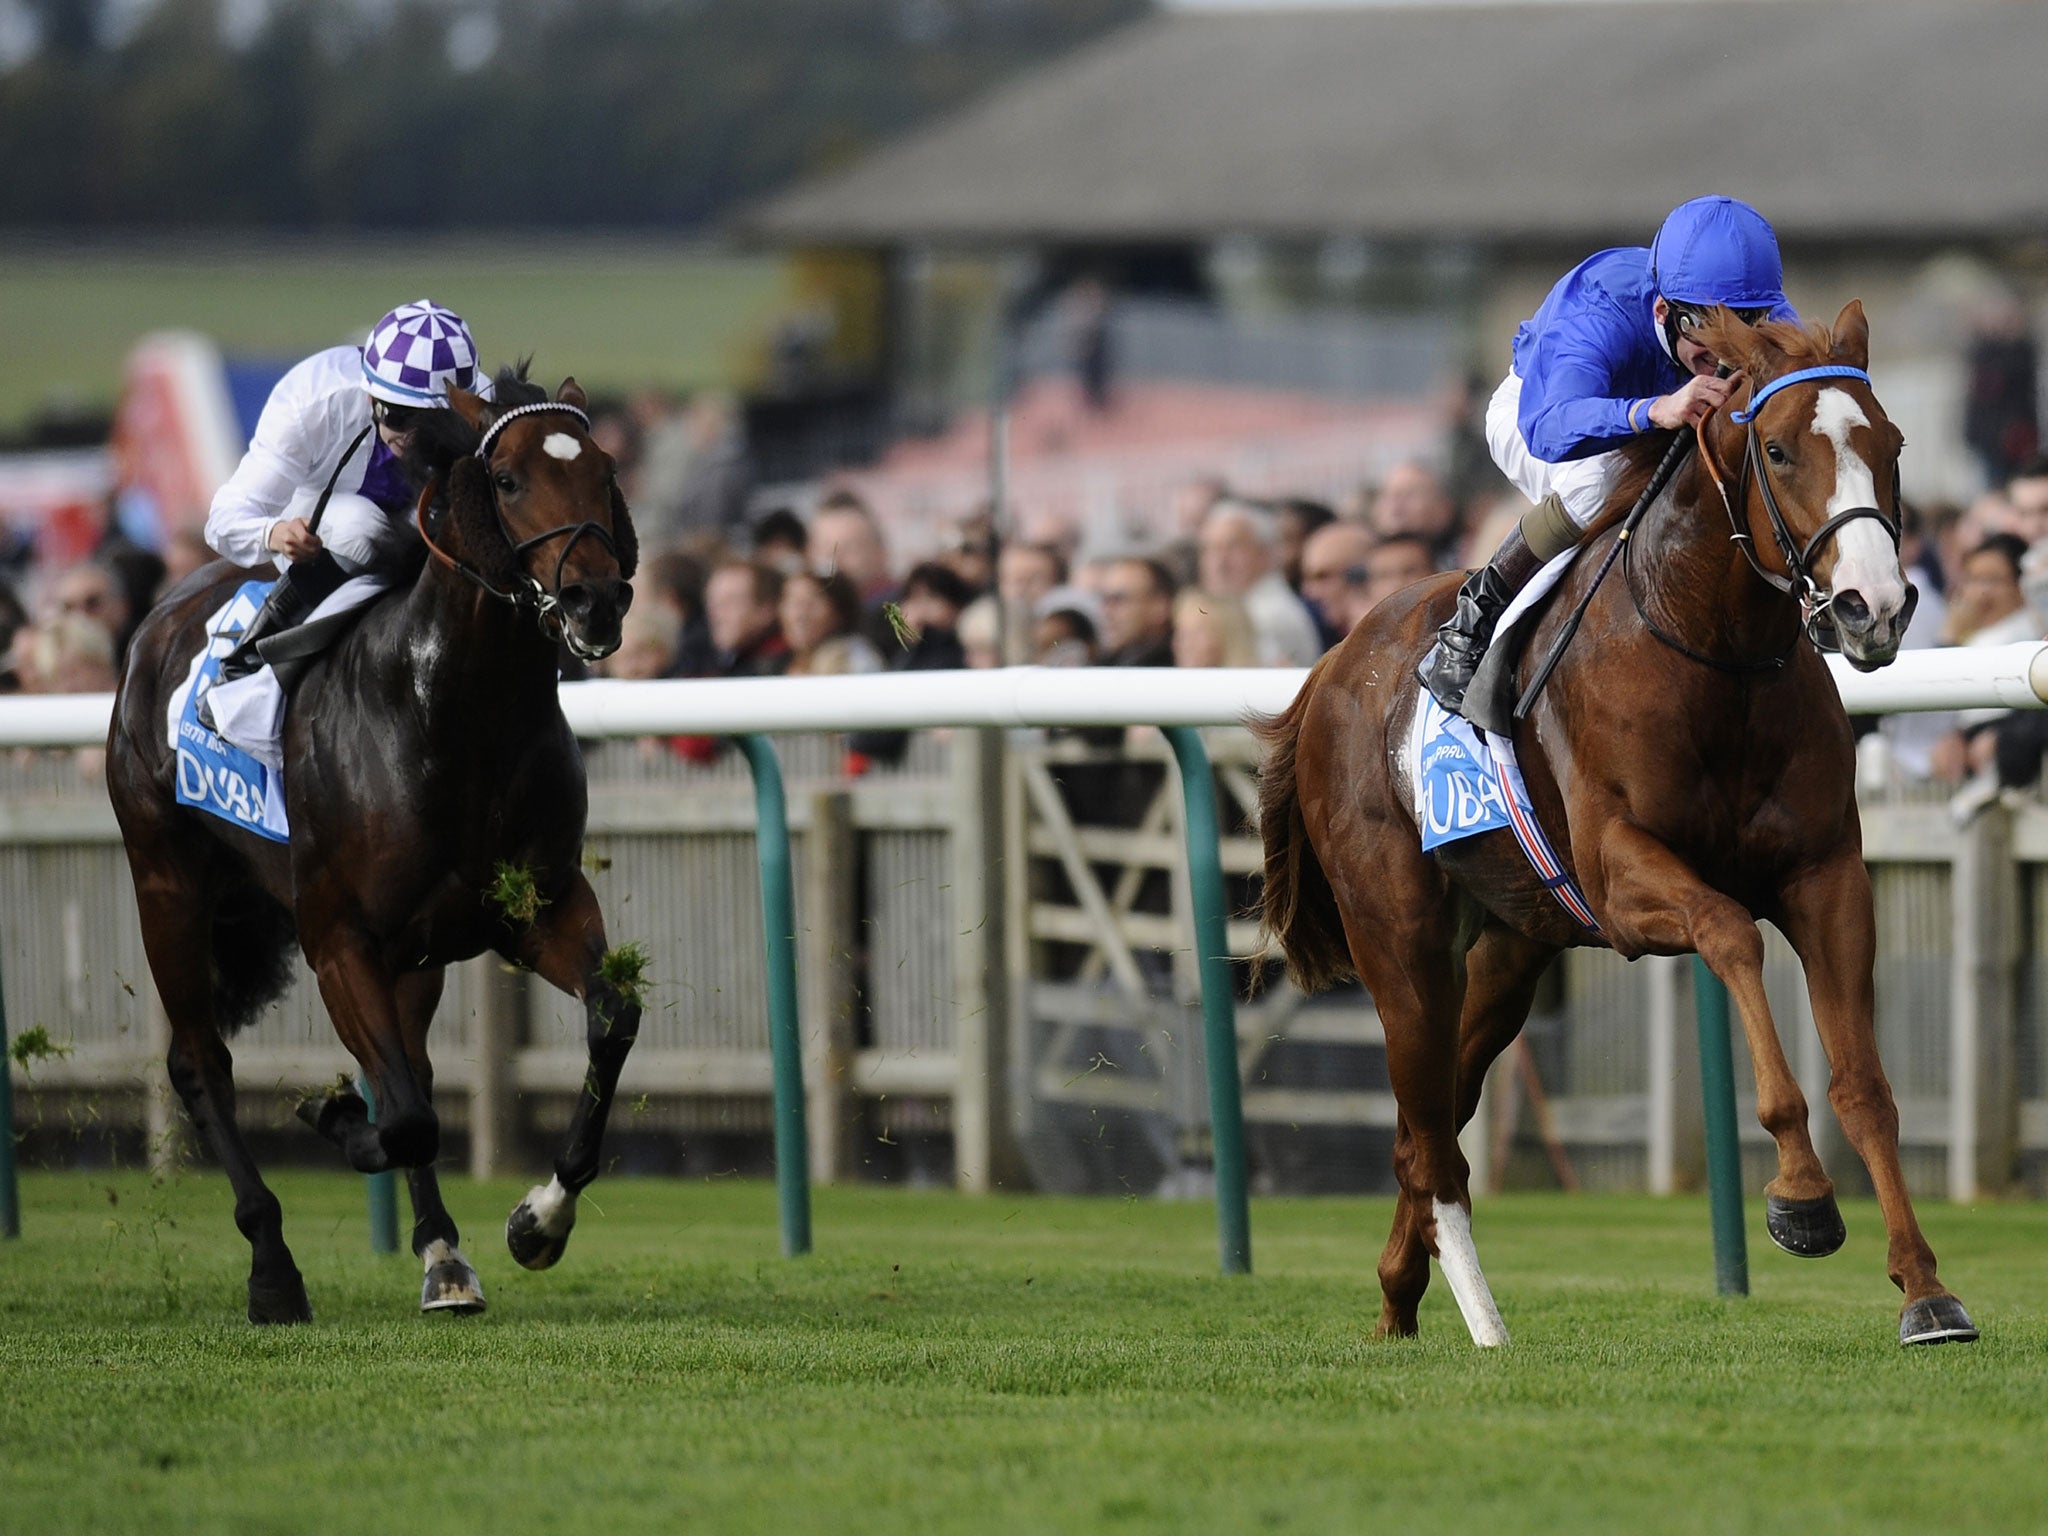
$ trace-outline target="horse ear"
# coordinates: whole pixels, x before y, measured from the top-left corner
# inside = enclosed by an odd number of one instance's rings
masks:
[[[631,580],[637,568],[639,550],[636,531],[622,491],[614,478],[610,488],[611,516],[613,541],[622,579]]]
[[[455,460],[448,475],[448,521],[455,533],[458,549],[471,566],[494,586],[505,588],[515,584],[520,574],[517,560],[498,520],[489,489],[486,466],[472,455]]]
[[[467,424],[480,433],[487,430],[496,416],[489,403],[476,394],[452,385],[448,392],[448,404]]]
[[[587,410],[587,399],[585,393],[571,375],[564,380],[555,397],[558,402],[569,405],[579,410]]]
[[[1852,299],[1840,312],[1832,329],[1831,354],[1837,362],[1861,369],[1868,368],[1868,323],[1860,300]]]

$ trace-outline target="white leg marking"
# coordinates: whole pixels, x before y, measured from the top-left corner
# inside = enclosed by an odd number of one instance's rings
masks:
[[[1905,601],[1905,583],[1893,545],[1873,521],[1862,518],[1845,526],[1834,537],[1839,552],[1830,583],[1834,591],[1857,591],[1880,619],[1898,611]],[[1811,431],[1829,440],[1835,452],[1837,486],[1825,509],[1830,518],[1852,507],[1878,506],[1874,474],[1869,464],[1852,449],[1851,429],[1870,424],[1864,411],[1844,389],[1828,388],[1820,391]]]
[[[467,1264],[459,1249],[443,1240],[435,1239],[428,1244],[421,1254],[424,1269],[429,1272],[438,1264],[452,1260]]]
[[[1471,1233],[1469,1212],[1463,1207],[1432,1200],[1439,1261],[1475,1345],[1492,1348],[1508,1343],[1508,1335],[1482,1272]]]
[[[542,445],[544,451],[551,456],[564,461],[571,461],[580,456],[581,446],[576,438],[567,433],[549,433],[544,439]]]
[[[546,1186],[538,1186],[528,1192],[526,1203],[542,1233],[550,1237],[562,1236],[573,1225],[576,1196],[565,1189],[556,1177]]]

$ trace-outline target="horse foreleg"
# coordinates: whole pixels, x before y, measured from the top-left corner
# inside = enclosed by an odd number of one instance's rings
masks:
[[[1602,920],[1616,949],[1627,955],[1693,951],[1726,986],[1739,1012],[1755,1075],[1758,1120],[1773,1137],[1778,1155],[1778,1174],[1766,1187],[1768,1227],[1775,1242],[1800,1257],[1819,1257],[1839,1249],[1844,1235],[1832,1187],[1810,1139],[1807,1102],[1787,1061],[1763,986],[1763,936],[1750,912],[1710,886],[1663,843],[1624,821],[1612,818],[1601,829],[1597,860],[1603,879]]]
[[[1888,1275],[1906,1296],[1901,1322],[1902,1343],[1974,1340],[1978,1335],[1965,1310],[1936,1277],[1936,1258],[1918,1226],[1900,1163],[1897,1108],[1876,1047],[1874,1027],[1874,919],[1868,872],[1860,857],[1854,854],[1827,864],[1782,894],[1783,929],[1805,970],[1814,1016],[1831,1068],[1829,1097],[1844,1131],[1869,1170],[1888,1231]]]
[[[604,1132],[620,1075],[637,1034],[642,1007],[603,977],[601,964],[607,948],[602,912],[588,882],[579,871],[565,894],[544,907],[522,938],[518,957],[542,978],[585,1003],[588,1065],[566,1142],[549,1185],[535,1187],[513,1210],[507,1224],[507,1245],[517,1262],[530,1269],[546,1269],[559,1260],[575,1220],[577,1195],[597,1176]]]

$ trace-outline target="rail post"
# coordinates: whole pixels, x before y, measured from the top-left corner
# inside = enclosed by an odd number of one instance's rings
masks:
[[[370,1246],[374,1253],[396,1253],[399,1248],[394,1173],[387,1171],[366,1175],[366,1196]],[[376,1097],[366,1075],[358,1075],[358,1087],[367,1107],[370,1123],[375,1125],[377,1114]]]
[[[1717,1292],[1723,1295],[1749,1295],[1749,1284],[1743,1212],[1740,1155],[1737,1132],[1729,996],[1725,987],[1698,957],[1693,958],[1697,1032],[1701,1066],[1703,1108]]]
[[[14,1239],[20,1236],[20,1210],[17,1178],[10,1049],[5,1010],[4,978],[0,978],[0,1239]]]
[[[769,736],[745,733],[736,738],[749,763],[756,794],[757,833],[773,1079],[775,1160],[783,1255],[790,1258],[810,1253],[812,1244],[805,1095],[797,1001],[792,866],[785,798],[779,760]]]
[[[1219,828],[1210,758],[1196,727],[1180,726],[1163,729],[1177,760],[1183,792],[1184,816],[1202,1006],[1221,1264],[1225,1274],[1245,1274],[1252,1271],[1246,1164],[1232,978],[1227,937],[1226,904],[1220,861]]]

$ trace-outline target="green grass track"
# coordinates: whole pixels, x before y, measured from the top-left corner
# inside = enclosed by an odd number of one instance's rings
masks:
[[[794,1263],[777,1257],[772,1188],[738,1181],[600,1183],[559,1269],[527,1275],[502,1250],[502,1221],[521,1186],[453,1181],[449,1197],[492,1303],[485,1318],[420,1318],[416,1263],[368,1253],[359,1179],[289,1174],[276,1181],[318,1321],[262,1331],[240,1321],[246,1257],[220,1176],[35,1175],[23,1181],[25,1238],[0,1245],[0,1532],[800,1532],[1139,1531],[1520,1532],[2021,1531],[2048,1523],[2048,1206],[1929,1207],[1922,1213],[1948,1277],[1985,1330],[1982,1344],[1902,1351],[1875,1208],[1849,1205],[1850,1245],[1833,1260],[1801,1263],[1767,1250],[1752,1201],[1752,1299],[1715,1298],[1704,1201],[1513,1196],[1481,1203],[1475,1233],[1515,1343],[1492,1354],[1470,1348],[1439,1276],[1426,1301],[1420,1342],[1374,1343],[1375,1258],[1390,1210],[1382,1200],[1267,1200],[1254,1203],[1255,1277],[1220,1278],[1208,1205],[825,1189],[816,1200],[817,1253]]]

